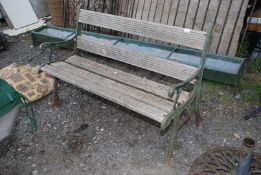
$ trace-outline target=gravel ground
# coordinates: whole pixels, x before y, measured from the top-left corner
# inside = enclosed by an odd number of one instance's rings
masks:
[[[0,174],[46,174],[50,175],[85,174],[95,175],[108,174],[170,174],[185,175],[193,162],[199,155],[208,150],[218,146],[226,145],[240,147],[243,138],[248,136],[254,138],[259,144],[261,139],[260,130],[261,119],[244,120],[245,109],[254,104],[245,103],[241,100],[239,95],[228,100],[221,98],[231,94],[231,88],[226,87],[216,90],[208,83],[204,83],[203,94],[201,105],[204,120],[200,128],[196,128],[193,117],[180,131],[178,138],[183,147],[175,151],[171,166],[167,169],[162,166],[164,162],[170,137],[170,130],[161,136],[159,125],[140,115],[64,82],[60,82],[60,96],[63,104],[59,107],[52,107],[50,95],[32,104],[35,110],[38,127],[37,132],[32,133],[28,124],[25,109],[21,108],[16,125],[11,135],[7,139],[0,141]],[[43,53],[37,48],[30,47],[30,41],[25,37],[11,38],[9,50],[0,53],[0,69],[14,62],[35,65],[47,62],[47,54]],[[138,74],[160,81],[165,81],[168,79],[151,73],[138,71]],[[59,58],[66,58],[71,52],[67,50],[59,50],[54,54]],[[130,72],[137,72],[136,68],[131,68]]]

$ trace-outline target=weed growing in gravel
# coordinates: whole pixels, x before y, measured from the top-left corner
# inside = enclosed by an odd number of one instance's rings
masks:
[[[250,65],[250,71],[253,73],[261,73],[261,56],[257,57]]]

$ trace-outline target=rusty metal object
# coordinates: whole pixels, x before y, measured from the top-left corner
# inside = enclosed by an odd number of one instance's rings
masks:
[[[55,106],[61,106],[61,102],[58,94],[58,81],[59,80],[55,79],[54,84],[53,97],[53,101],[52,105]]]
[[[219,147],[204,153],[198,158],[194,161],[192,165],[188,174],[189,175],[217,175],[236,174],[238,163],[239,165],[240,155],[240,149],[235,148],[231,147]],[[249,171],[248,175],[254,175],[261,174],[261,154],[255,153],[254,153],[252,162]]]
[[[248,175],[248,174],[252,160],[253,156],[253,153],[255,145],[255,141],[253,139],[249,138],[245,138],[243,141],[243,144],[240,151],[240,156],[238,165],[237,170],[237,175]]]
[[[55,96],[53,99],[52,106],[61,106],[61,104],[62,104],[60,99],[59,96]]]

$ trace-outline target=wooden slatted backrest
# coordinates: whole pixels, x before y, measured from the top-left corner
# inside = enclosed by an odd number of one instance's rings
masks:
[[[114,30],[122,32],[149,38],[163,41],[182,46],[196,49],[203,50],[205,41],[206,40],[207,32],[200,31],[189,29],[173,26],[166,25],[152,22],[129,18],[113,15],[96,12],[80,9],[79,14],[78,22],[95,26]]]
[[[133,51],[126,48],[122,48],[116,45],[110,44],[105,43],[107,42],[100,41],[96,41],[89,39],[85,39],[87,38],[83,36],[79,36],[77,39],[77,47],[81,50],[83,50],[99,55],[119,61],[148,70],[155,72],[183,81],[192,76],[197,70],[197,68],[192,66],[187,65],[172,61],[173,60],[163,59],[158,57],[152,56],[142,53]]]

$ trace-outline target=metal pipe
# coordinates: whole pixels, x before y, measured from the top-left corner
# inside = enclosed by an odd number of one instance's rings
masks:
[[[240,156],[236,175],[248,175],[248,174],[251,164],[253,156],[253,153],[255,145],[255,141],[251,138],[246,138],[243,140],[243,144],[240,151]]]

